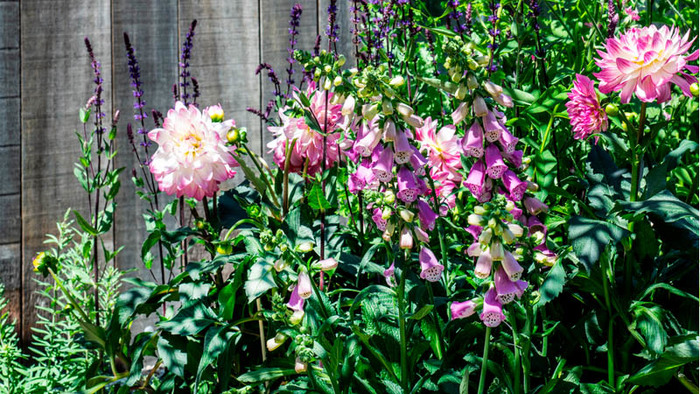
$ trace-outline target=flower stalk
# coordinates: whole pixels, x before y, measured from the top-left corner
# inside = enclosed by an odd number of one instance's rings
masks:
[[[491,331],[491,327],[487,326],[485,332],[485,338],[481,368],[478,388],[477,393],[480,394],[484,393],[487,368],[489,353],[490,339]]]

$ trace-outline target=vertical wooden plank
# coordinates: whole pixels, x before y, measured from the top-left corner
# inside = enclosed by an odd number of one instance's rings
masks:
[[[21,247],[20,192],[20,94],[20,59],[19,38],[20,34],[19,1],[0,2],[0,170],[7,177],[7,181],[0,184],[0,280],[5,286],[5,296],[8,301],[8,311],[12,319],[19,323],[15,326],[19,331],[21,323]]]
[[[247,127],[250,144],[249,148],[256,152],[261,152],[260,127],[259,118],[246,111],[246,107],[257,107],[260,102],[260,88],[259,79],[254,73],[260,58],[259,38],[260,32],[258,16],[258,0],[202,0],[197,2],[185,1],[180,2],[179,18],[180,30],[179,39],[180,45],[184,40],[193,19],[198,20],[190,65],[191,75],[199,81],[201,94],[198,100],[202,107],[218,103],[222,105],[227,118],[234,118],[238,127]]]
[[[91,39],[97,57],[101,62],[106,94],[104,110],[108,119],[112,116],[109,89],[111,71],[110,30],[110,1],[102,0],[59,2],[51,0],[21,1],[21,37],[22,85],[21,89],[22,161],[22,244],[23,306],[22,336],[26,342],[31,334],[29,329],[35,321],[37,303],[45,301],[36,296],[31,261],[35,254],[44,249],[43,241],[47,231],[55,232],[55,222],[61,219],[69,207],[86,210],[87,198],[73,174],[73,164],[77,159],[79,151],[73,132],[79,128],[78,110],[92,94],[94,88],[89,59],[86,53],[83,40],[86,35]]]
[[[271,65],[282,83],[283,93],[286,93],[286,83],[288,76],[286,71],[289,65],[287,59],[290,56],[288,52],[290,35],[289,30],[290,13],[293,5],[297,3],[302,6],[302,12],[297,32],[295,49],[311,51],[314,45],[317,33],[317,8],[316,0],[261,0],[261,43],[261,57],[262,61]],[[274,87],[263,71],[262,80],[262,104],[263,110],[270,99],[274,97],[273,91]],[[263,124],[262,139],[264,156],[271,165],[271,154],[267,153],[267,143],[272,140],[272,135]],[[297,86],[303,80],[302,67],[296,62],[293,68],[295,72],[292,77]]]
[[[131,123],[138,144],[144,137],[136,133],[141,127],[141,122],[134,117],[132,86],[124,40],[124,32],[128,33],[140,67],[141,88],[144,92],[143,99],[146,103],[144,111],[148,116],[144,123],[146,132],[155,127],[151,114],[151,109],[156,109],[164,114],[173,106],[172,85],[177,81],[178,45],[177,0],[166,0],[155,2],[148,0],[112,0],[113,91],[114,107],[122,110],[118,141],[117,167],[127,167],[120,178],[122,186],[117,199],[118,206],[115,218],[115,245],[125,247],[117,258],[117,266],[122,270],[137,269],[129,276],[136,276],[146,280],[153,280],[152,276],[144,267],[141,259],[140,252],[146,233],[143,215],[151,206],[135,194],[135,186],[131,180],[133,168],[141,175],[140,166],[126,135],[126,124]],[[162,280],[160,263],[154,263],[152,271],[159,284]],[[159,201],[160,209],[167,201],[163,194],[163,201]],[[155,150],[155,145],[148,150],[152,154]],[[136,147],[143,153],[141,146]],[[166,272],[165,281],[169,280]],[[144,161],[143,154],[139,153]]]

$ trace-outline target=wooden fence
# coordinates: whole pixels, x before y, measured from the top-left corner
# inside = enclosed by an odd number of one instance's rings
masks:
[[[135,195],[129,169],[136,163],[126,138],[125,127],[132,118],[132,96],[122,33],[129,32],[140,66],[147,109],[155,108],[165,113],[173,104],[171,89],[177,78],[177,63],[181,44],[193,19],[198,20],[191,65],[192,74],[200,83],[201,95],[198,101],[204,105],[221,103],[228,117],[233,117],[239,125],[247,127],[252,147],[262,153],[269,138],[259,119],[246,111],[246,107],[261,107],[271,95],[266,76],[255,76],[255,68],[263,61],[270,63],[283,80],[287,57],[289,13],[293,3],[300,3],[303,9],[297,47],[311,50],[317,35],[325,32],[327,0],[0,0],[0,169],[4,178],[0,184],[0,280],[5,284],[10,314],[15,320],[25,343],[31,334],[30,327],[34,324],[37,304],[43,302],[37,295],[31,261],[44,247],[45,233],[56,233],[55,222],[61,220],[68,207],[85,211],[86,198],[73,174],[73,163],[77,161],[80,150],[73,132],[79,128],[78,110],[93,93],[92,74],[83,39],[89,37],[102,67],[105,89],[105,113],[121,110],[117,165],[128,167],[122,177],[114,228],[109,241],[114,245],[126,245],[125,250],[118,256],[117,264],[120,269],[143,268],[138,254],[145,232],[142,217],[144,206]],[[340,32],[339,51],[351,56],[349,1],[341,0],[338,5]]]

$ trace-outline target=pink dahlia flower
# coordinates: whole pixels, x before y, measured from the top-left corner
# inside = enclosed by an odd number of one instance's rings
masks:
[[[567,110],[574,133],[574,138],[582,140],[597,132],[606,131],[608,127],[608,119],[606,114],[599,102],[593,83],[588,77],[577,74],[573,89],[568,95],[570,101],[566,103]],[[597,144],[597,136],[595,140]],[[601,84],[601,91],[603,90]]]
[[[204,115],[193,105],[187,107],[181,102],[177,102],[174,108],[169,110],[162,127],[150,131],[147,136],[159,145],[148,168],[154,175],[160,190],[170,195],[185,196],[200,200],[205,197],[212,197],[219,189],[219,184],[235,176],[233,168],[238,165],[232,154],[235,148],[226,144],[226,132],[235,125],[232,120],[221,123],[214,123],[206,110]]]
[[[435,177],[440,173],[444,173],[442,177],[451,179],[458,178],[456,170],[462,167],[460,159],[462,152],[462,148],[456,135],[456,130],[454,126],[448,125],[443,127],[437,132],[437,121],[428,117],[425,121],[424,126],[416,129],[416,138],[421,144],[422,150],[426,151],[428,155],[428,162],[431,168],[431,174]]]
[[[698,79],[684,72],[698,73],[698,66],[691,66],[686,62],[698,59],[698,50],[685,57],[694,40],[688,41],[689,31],[682,38],[677,28],[669,29],[666,25],[659,28],[653,25],[647,27],[629,29],[618,38],[608,38],[604,51],[598,51],[600,58],[595,62],[601,68],[601,72],[593,74],[601,80],[600,91],[607,94],[613,91],[621,91],[621,103],[628,103],[633,92],[641,101],[650,102],[655,100],[660,103],[670,100],[670,83],[678,85],[686,96],[692,96],[689,88],[692,83]]]

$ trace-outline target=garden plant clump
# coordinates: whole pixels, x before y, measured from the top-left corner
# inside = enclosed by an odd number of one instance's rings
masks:
[[[312,49],[296,47],[303,7],[296,3],[290,10],[289,58],[284,82],[267,62],[256,69],[270,80],[275,96],[262,108],[247,108],[263,120],[269,143],[262,158],[251,149],[248,132],[217,103],[200,103],[199,85],[189,59],[197,55],[194,20],[181,47],[171,109],[148,109],[137,59],[138,45],[123,34],[135,105],[131,117],[115,113],[107,129],[100,65],[87,39],[96,91],[79,113],[85,131],[78,134],[82,154],[74,172],[87,194],[90,212],[67,215],[52,248],[34,259],[35,272],[53,279],[44,294],[51,299],[50,320],[43,320],[30,355],[21,351],[5,314],[0,316],[0,384],[11,392],[34,392],[40,383],[60,391],[165,393],[312,392],[350,393],[486,392],[539,393],[698,391],[698,90],[697,9],[680,0],[663,3],[624,1],[471,1],[350,0],[352,53],[338,53],[340,3],[329,1],[327,27]],[[118,254],[102,241],[112,226],[115,198],[127,174],[148,206],[141,256],[152,280],[126,278],[110,264]],[[134,168],[114,168],[115,138],[127,137],[139,164]],[[29,359],[43,365],[53,359],[57,373],[43,373]],[[137,318],[154,322],[146,331],[134,330]],[[68,343],[63,354],[55,354],[56,344]]]

